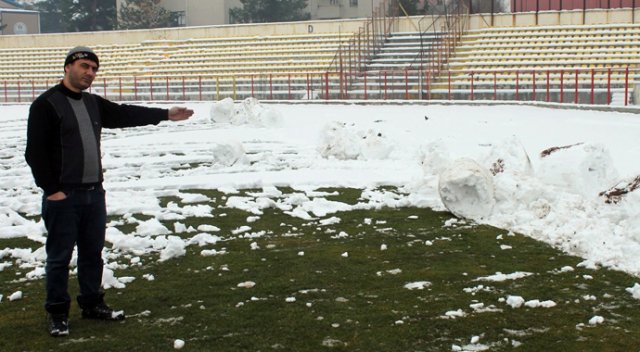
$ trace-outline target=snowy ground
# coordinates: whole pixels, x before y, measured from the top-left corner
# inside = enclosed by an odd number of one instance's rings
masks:
[[[123,234],[111,222],[107,231],[107,247],[137,254],[160,252],[160,261],[184,254],[184,247],[205,242],[214,243],[222,234],[213,225],[189,230],[180,221],[190,216],[210,217],[217,211],[208,205],[197,204],[204,196],[183,193],[182,189],[217,188],[229,195],[226,206],[247,210],[249,216],[260,216],[264,208],[276,206],[292,216],[307,219],[335,216],[355,208],[387,206],[417,206],[451,211],[457,215],[524,234],[586,259],[583,266],[604,265],[639,276],[640,266],[640,190],[625,195],[616,204],[607,204],[597,193],[640,176],[640,144],[640,116],[624,113],[549,109],[525,106],[261,105],[256,102],[187,103],[197,113],[189,121],[122,130],[104,130],[102,146],[109,214],[138,225],[135,233]],[[26,237],[44,244],[44,225],[24,217],[39,214],[41,195],[23,158],[28,105],[0,106],[0,238]],[[12,265],[21,265],[28,280],[43,276],[44,251],[16,248],[0,249],[0,271]],[[326,187],[363,187],[364,203],[353,206],[324,199],[315,189]],[[124,286],[127,280],[117,280],[112,270],[105,270],[104,286]],[[187,205],[182,207],[174,203],[161,208],[158,197],[176,195]],[[235,197],[236,189],[263,189],[252,197]],[[380,185],[398,186],[398,194],[373,190]],[[541,152],[551,147],[573,145],[541,158]],[[288,186],[301,192],[285,196],[275,187]],[[154,217],[143,222],[130,215],[140,212]],[[194,232],[190,240],[182,240],[173,233]],[[640,298],[640,284],[628,291]],[[165,228],[159,220],[175,222],[173,228]]]

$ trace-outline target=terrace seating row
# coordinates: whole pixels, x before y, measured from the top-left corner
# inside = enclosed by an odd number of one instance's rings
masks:
[[[618,24],[609,25],[586,25],[497,29],[485,29],[469,31],[464,35],[454,54],[449,60],[446,68],[455,72],[468,71],[486,71],[508,69],[543,69],[565,69],[611,67],[616,68],[637,65],[640,61],[640,25]]]
[[[150,40],[135,44],[94,45],[94,50],[101,60],[101,66],[98,77],[106,79],[118,76],[156,76],[160,77],[181,75],[192,76],[215,74],[233,75],[269,72],[284,72],[293,73],[320,72],[328,69],[340,45],[345,44],[353,37],[352,33],[322,33],[318,34],[212,38],[199,38],[179,40]],[[45,48],[10,48],[0,49],[0,80],[59,80],[63,73],[61,66],[66,52],[69,48],[49,47]],[[30,56],[29,62],[24,62],[24,56]]]

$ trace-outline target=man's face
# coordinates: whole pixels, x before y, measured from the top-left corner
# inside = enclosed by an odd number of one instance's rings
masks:
[[[68,88],[76,92],[80,92],[90,87],[97,74],[98,66],[94,61],[85,59],[78,59],[65,67],[65,75],[64,80]]]

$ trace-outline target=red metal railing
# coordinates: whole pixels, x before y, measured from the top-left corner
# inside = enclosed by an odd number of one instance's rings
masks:
[[[615,68],[501,70],[445,71],[438,77],[411,69],[362,72],[288,73],[283,74],[228,76],[155,77],[143,80],[135,77],[101,78],[94,82],[91,92],[107,98],[122,101],[214,101],[229,97],[235,100],[253,97],[262,100],[358,99],[431,100],[483,100],[538,101],[574,104],[611,104],[613,99],[623,97],[615,102],[625,106],[630,104],[630,93],[640,86],[640,67]],[[0,80],[0,103],[28,103],[57,82],[50,80]],[[345,91],[344,82],[348,80],[355,82]],[[426,82],[420,82],[426,76]]]

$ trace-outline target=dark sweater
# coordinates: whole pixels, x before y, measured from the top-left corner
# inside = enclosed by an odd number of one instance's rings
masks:
[[[68,99],[55,99],[61,97],[58,93],[75,100],[83,100],[88,111],[97,143],[97,155],[100,156],[100,136],[102,128],[121,128],[155,124],[168,119],[168,113],[166,109],[154,108],[114,103],[94,94],[73,92],[60,83],[40,95],[31,105],[28,120],[25,158],[31,168],[36,184],[43,189],[46,195],[83,185],[82,173],[85,161],[80,126]],[[98,183],[103,181],[102,168],[100,167]]]

